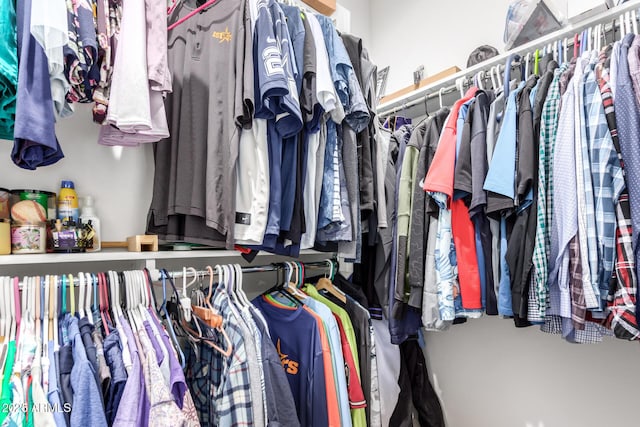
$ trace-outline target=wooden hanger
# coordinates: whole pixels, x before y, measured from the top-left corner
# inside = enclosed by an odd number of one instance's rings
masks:
[[[324,290],[331,294],[343,303],[346,304],[347,300],[346,295],[342,291],[335,287],[331,280],[327,277],[322,277],[324,278],[320,278],[315,286],[317,290]],[[333,275],[333,262],[329,260],[326,261],[330,264],[330,277],[334,276]]]

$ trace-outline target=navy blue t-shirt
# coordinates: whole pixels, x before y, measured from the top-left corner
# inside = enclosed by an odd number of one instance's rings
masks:
[[[263,296],[256,297],[252,302],[262,313],[268,324],[272,340],[279,355],[293,394],[301,426],[327,427],[328,423],[328,414],[327,401],[323,398],[326,394],[326,384],[321,339],[317,323],[314,317],[302,307],[292,308],[282,308],[271,303]]]

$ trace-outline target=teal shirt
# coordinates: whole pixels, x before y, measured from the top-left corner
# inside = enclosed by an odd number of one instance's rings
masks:
[[[16,13],[14,0],[0,0],[0,139],[13,140],[13,132],[15,119],[18,72],[17,43]]]

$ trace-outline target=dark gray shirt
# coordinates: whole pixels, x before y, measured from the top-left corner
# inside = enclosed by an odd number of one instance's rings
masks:
[[[224,242],[229,249],[233,247],[233,225],[235,221],[235,170],[241,126],[250,126],[253,110],[254,89],[253,80],[253,56],[250,17],[244,0],[228,0],[216,3],[192,17],[168,33],[168,60],[173,79],[173,92],[168,95],[165,103],[171,137],[155,145],[155,172],[153,197],[149,215],[148,231],[168,240],[183,240],[220,246]],[[170,23],[184,17],[196,7],[196,0],[184,0],[168,19]]]

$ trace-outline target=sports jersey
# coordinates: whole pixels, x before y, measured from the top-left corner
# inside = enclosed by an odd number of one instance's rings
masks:
[[[215,4],[187,20],[169,32],[169,48],[168,59],[173,79],[173,92],[168,95],[165,103],[171,137],[155,145],[155,166],[154,189],[147,230],[165,240],[185,240],[191,242],[232,248],[234,243],[236,162],[238,155],[241,127],[250,125],[254,105],[253,55],[250,19],[245,0],[227,0]],[[178,5],[168,21],[174,22],[190,13],[197,5],[196,0],[185,0]]]

